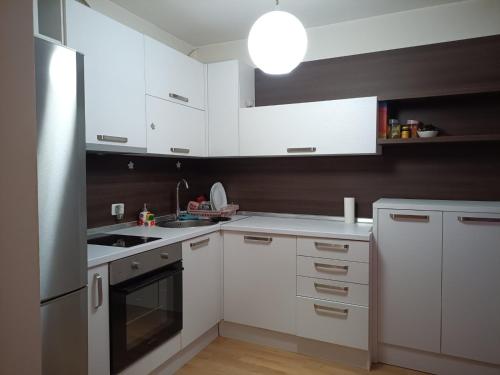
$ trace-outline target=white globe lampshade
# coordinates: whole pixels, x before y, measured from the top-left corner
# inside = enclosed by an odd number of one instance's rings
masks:
[[[248,48],[251,59],[256,66],[266,73],[271,74],[285,74],[290,72],[302,62],[307,49],[307,35],[304,27],[298,18],[287,12],[275,10],[267,13],[261,16],[253,25],[250,31],[248,39]]]

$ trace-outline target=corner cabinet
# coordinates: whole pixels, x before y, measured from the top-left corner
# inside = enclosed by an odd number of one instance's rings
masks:
[[[66,5],[67,45],[84,55],[85,94],[86,138],[87,150],[109,151],[146,152],[146,130],[145,115],[144,42],[143,35],[73,0],[67,0]]]
[[[208,141],[208,155],[214,157],[235,156],[239,156],[239,108],[253,107],[255,102],[255,76],[253,68],[236,60],[232,60],[222,62],[207,64],[207,79]]]
[[[240,109],[239,138],[241,156],[274,156],[297,155],[335,155],[376,154],[377,102],[377,97],[358,98],[260,107]]]
[[[222,280],[221,276],[222,268],[222,246],[221,233],[217,232],[199,237],[183,242],[182,246],[183,268],[183,329],[181,333],[182,349],[187,346],[219,322],[221,317]]]
[[[242,233],[224,232],[224,320],[235,323],[291,334],[295,334],[296,272],[296,237],[286,236],[249,233]]]
[[[110,352],[109,329],[109,298],[108,287],[109,283],[108,274],[108,264],[106,264],[88,269],[88,370],[88,375],[103,375],[110,374]]]

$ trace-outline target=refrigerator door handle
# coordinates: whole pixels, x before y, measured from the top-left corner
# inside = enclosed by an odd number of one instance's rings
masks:
[[[96,309],[97,309],[102,306],[103,302],[103,280],[101,275],[97,274],[95,274],[94,277],[94,279],[97,285],[97,301],[94,306],[95,308]]]

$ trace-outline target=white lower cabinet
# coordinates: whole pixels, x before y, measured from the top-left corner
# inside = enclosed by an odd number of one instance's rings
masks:
[[[442,223],[442,213],[433,211],[379,209],[377,218],[379,262],[379,340],[384,343],[436,353],[440,353],[441,326]]]
[[[301,297],[297,297],[297,335],[302,337],[336,344],[364,350],[368,350],[369,342],[369,312],[368,307],[338,303],[323,300]]]
[[[193,108],[154,97],[146,96],[147,138],[147,152],[153,154],[174,155],[195,156],[199,157],[207,155],[206,126],[205,111]]]
[[[183,329],[181,333],[181,340],[183,349],[219,322],[221,318],[221,271],[222,243],[220,231],[211,234],[199,237],[183,242],[182,247],[183,265],[184,269],[183,274]]]
[[[295,334],[296,265],[296,238],[289,236],[262,234],[224,232],[224,320],[250,326],[291,334]]]
[[[109,320],[108,263],[88,270],[88,366],[88,375],[106,375],[110,373],[110,352],[109,329]]]
[[[490,214],[447,212],[444,216],[443,249],[442,352],[446,354],[500,365],[500,215]]]

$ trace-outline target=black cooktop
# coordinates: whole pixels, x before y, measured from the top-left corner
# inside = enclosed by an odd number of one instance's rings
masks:
[[[114,234],[112,235],[104,235],[92,238],[87,240],[87,243],[90,244],[106,246],[122,247],[126,248],[162,239],[161,238],[149,237],[136,236],[128,235],[120,235]]]

